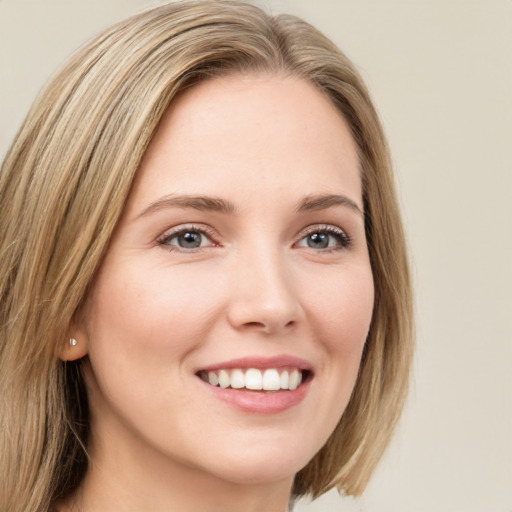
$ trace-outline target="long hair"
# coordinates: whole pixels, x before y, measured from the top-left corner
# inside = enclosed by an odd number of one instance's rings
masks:
[[[319,495],[335,486],[345,494],[360,494],[388,443],[406,397],[413,338],[411,291],[405,244],[388,151],[380,122],[361,78],[349,60],[336,46],[309,24],[291,15],[270,16],[255,6],[235,0],[187,0],[168,3],[132,17],[105,31],[74,55],[37,98],[5,158],[0,174],[0,511],[46,512],[53,501],[69,495],[79,486],[87,467],[88,415],[87,399],[79,362],[63,363],[57,355],[83,302],[124,205],[142,157],[166,109],[179,92],[211,77],[258,71],[289,74],[309,81],[328,97],[348,123],[359,152],[367,238],[375,286],[374,312],[357,382],[347,409],[325,446],[295,477],[293,495]]]

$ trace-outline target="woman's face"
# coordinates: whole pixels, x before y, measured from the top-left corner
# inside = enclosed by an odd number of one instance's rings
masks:
[[[86,377],[92,414],[92,453],[105,466],[113,459],[121,472],[135,460],[143,470],[176,471],[237,483],[289,482],[322,446],[340,419],[354,387],[372,313],[374,290],[364,227],[362,192],[356,147],[346,124],[330,102],[309,83],[295,78],[256,75],[213,79],[189,90],[172,103],[146,153],[123,214],[94,283],[76,337],[87,350]]]

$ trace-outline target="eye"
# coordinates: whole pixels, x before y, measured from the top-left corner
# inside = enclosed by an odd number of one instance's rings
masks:
[[[329,251],[334,250],[339,250],[350,247],[350,239],[344,231],[334,226],[316,226],[310,228],[304,237],[300,239],[296,246],[299,247],[305,247],[317,250],[325,250]]]
[[[210,247],[216,245],[212,240],[211,236],[206,229],[195,227],[187,227],[185,228],[175,229],[170,232],[164,234],[157,242],[162,245],[171,250],[192,251],[206,247]]]

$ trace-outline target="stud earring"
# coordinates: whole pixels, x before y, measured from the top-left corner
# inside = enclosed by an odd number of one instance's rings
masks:
[[[76,339],[72,338],[69,339],[69,344],[72,346],[76,346],[78,342],[77,341]]]

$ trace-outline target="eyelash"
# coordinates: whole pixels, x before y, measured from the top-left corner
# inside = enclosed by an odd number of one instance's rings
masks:
[[[215,241],[214,231],[213,229],[201,226],[188,225],[188,226],[178,228],[169,232],[164,233],[161,237],[157,239],[157,243],[170,251],[185,252],[189,253],[196,252],[203,247],[193,248],[183,248],[169,244],[169,241],[181,234],[184,234],[188,232],[193,233],[199,233],[202,235],[207,237],[212,243],[209,247],[218,245]]]
[[[335,226],[331,225],[315,225],[307,228],[301,235],[299,242],[309,236],[313,234],[326,234],[332,236],[336,239],[340,246],[329,248],[319,249],[322,253],[327,253],[344,250],[348,249],[352,244],[352,241],[345,231]]]
[[[193,233],[198,233],[208,238],[212,243],[207,247],[214,247],[219,245],[215,240],[214,229],[201,226],[188,225],[165,233],[161,237],[157,239],[157,243],[170,251],[174,251],[192,253],[202,249],[202,247],[192,248],[181,248],[177,246],[169,244],[170,240],[188,232]],[[319,252],[328,253],[347,249],[351,246],[352,241],[345,231],[337,227],[330,225],[315,225],[307,228],[301,234],[301,238],[293,245],[295,246],[307,237],[314,234],[326,234],[334,237],[340,245],[338,246],[329,248],[317,249]]]

